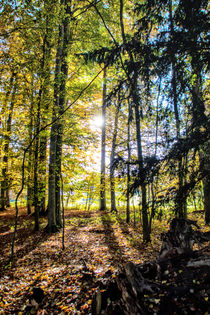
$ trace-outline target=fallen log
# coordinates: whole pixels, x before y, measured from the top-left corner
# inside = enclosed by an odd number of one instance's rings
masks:
[[[162,246],[159,255],[155,261],[139,264],[128,263],[119,273],[114,279],[109,275],[100,283],[97,291],[93,299],[92,308],[93,315],[98,315],[103,314],[112,315],[121,314],[119,315],[166,314],[206,314],[210,313],[210,246],[208,245],[202,250],[193,251],[193,244],[209,241],[209,234],[202,235],[195,221],[173,219],[168,232],[162,235]],[[197,230],[192,229],[193,225]]]

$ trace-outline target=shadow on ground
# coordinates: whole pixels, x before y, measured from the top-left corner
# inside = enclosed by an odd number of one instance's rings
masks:
[[[34,229],[33,217],[32,215],[28,215],[20,213],[18,220],[18,227],[16,235],[15,246],[14,262],[14,266],[16,265],[16,261],[22,258],[29,253],[38,247],[42,243],[46,241],[50,236],[50,234],[47,234],[43,228],[38,232],[34,232],[33,227]],[[0,228],[0,277],[5,273],[5,268],[10,258],[11,252],[11,245],[14,233],[14,228],[13,230],[14,222],[14,213],[9,212],[5,211],[1,216],[2,220],[2,224]]]
[[[122,246],[120,245],[115,236],[113,227],[112,226],[112,222],[111,217],[108,212],[102,212],[101,214],[101,218],[104,229],[105,238],[105,242],[107,245],[109,249],[109,253],[111,254],[112,258],[113,264],[118,265],[118,266],[126,263],[129,261],[124,251]]]

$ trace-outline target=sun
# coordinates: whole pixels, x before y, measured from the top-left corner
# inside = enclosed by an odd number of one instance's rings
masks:
[[[104,123],[104,120],[102,116],[98,115],[96,116],[94,116],[93,119],[90,120],[90,126],[92,130],[98,129],[103,127]]]

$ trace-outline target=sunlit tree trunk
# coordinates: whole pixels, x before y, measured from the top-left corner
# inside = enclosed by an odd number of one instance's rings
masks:
[[[37,231],[39,230],[39,199],[38,180],[38,169],[39,145],[39,137],[38,135],[35,139],[34,154],[34,217],[35,221],[34,230]],[[40,126],[40,116],[41,106],[42,88],[42,84],[39,90],[37,112],[35,124],[35,135],[37,135],[39,134]]]
[[[46,33],[44,37],[43,46],[43,56],[45,56],[44,60],[43,69],[43,95],[42,99],[41,118],[41,126],[45,126],[48,120],[47,118],[49,109],[49,105],[51,97],[50,92],[50,72],[51,70],[50,65],[51,55],[50,38],[50,33],[48,25],[50,20],[47,18],[46,25]],[[47,152],[47,142],[48,138],[47,131],[45,130],[40,134],[39,155],[39,166],[38,170],[39,174],[39,211],[41,215],[45,215],[46,213],[45,209],[46,189],[47,173],[46,175],[47,170],[46,166]]]
[[[47,176],[46,171],[47,171],[46,167],[47,151],[47,138],[46,134],[40,136],[40,157],[39,155],[40,166],[39,175],[40,173],[39,191],[40,195],[39,206],[40,215],[45,215],[46,213],[46,184]]]
[[[12,122],[12,118],[15,101],[15,97],[17,88],[16,78],[13,86],[13,81],[15,76],[13,72],[10,80],[11,88],[6,97],[6,102],[9,101],[9,95],[11,91],[11,99],[8,108],[7,117],[5,125],[4,145],[3,147],[2,170],[1,191],[0,200],[1,204],[0,206],[0,210],[5,210],[6,207],[9,206],[8,197],[9,199],[9,183],[8,168],[9,152],[10,138]]]
[[[56,183],[56,152],[57,132],[58,130],[57,121],[51,126],[50,141],[50,148],[49,167],[49,171],[48,194],[48,228],[49,232],[53,232],[57,231],[56,218],[56,195],[55,190],[56,186],[55,181]],[[57,51],[56,58],[56,63],[54,83],[54,97],[53,112],[52,121],[54,121],[58,115],[59,97],[59,79],[61,71],[61,67],[62,41],[62,26],[59,26],[59,35]]]
[[[118,130],[118,124],[119,112],[121,104],[120,101],[120,96],[118,92],[117,108],[116,109],[114,127],[112,143],[112,146],[110,158],[110,181],[111,199],[111,212],[117,212],[115,196],[115,180],[114,173],[115,169],[114,164],[115,153],[117,136]]]
[[[106,138],[106,68],[104,68],[103,81],[103,87],[102,114],[103,123],[102,128],[101,147],[101,168],[100,187],[100,210],[105,210],[106,208],[106,197],[105,174],[105,164],[106,144],[105,145]]]
[[[31,145],[29,149],[28,156],[28,163],[27,170],[28,168],[27,185],[27,210],[28,214],[30,214],[33,201],[33,183],[32,185],[33,179],[33,146]],[[33,92],[33,81],[32,83],[32,87],[30,103],[29,116],[29,123],[28,127],[29,139],[29,143],[31,142],[33,133],[34,117],[34,112],[33,114],[34,109]]]
[[[130,221],[130,167],[131,155],[130,138],[130,133],[131,115],[131,109],[130,102],[128,102],[128,114],[127,131],[127,149],[128,153],[127,166],[127,183],[126,200],[126,222],[129,223]]]
[[[49,182],[48,203],[48,228],[49,232],[53,232],[57,230],[61,225],[60,204],[60,196],[61,184],[60,180],[61,176],[62,145],[63,139],[63,119],[60,115],[63,113],[66,101],[66,84],[68,72],[68,68],[67,59],[69,44],[71,37],[69,31],[70,21],[71,5],[71,1],[63,0],[61,4],[65,6],[65,14],[63,18],[62,22],[59,28],[59,36],[57,52],[56,59],[55,80],[54,87],[54,100],[53,117],[53,121],[58,117],[60,117],[51,127],[50,146]]]
[[[35,141],[34,166],[34,198],[35,220],[35,230],[39,230],[39,215],[41,211],[44,212],[42,203],[45,202],[46,170],[46,149],[47,143],[46,132],[40,134],[39,132],[41,125],[41,119],[42,123],[46,124],[46,107],[48,110],[48,105],[49,91],[49,84],[50,70],[49,66],[50,56],[50,51],[48,37],[48,28],[46,24],[46,33],[44,37],[42,49],[43,54],[41,63],[40,86],[37,103],[37,114],[35,128],[35,134],[37,134]]]

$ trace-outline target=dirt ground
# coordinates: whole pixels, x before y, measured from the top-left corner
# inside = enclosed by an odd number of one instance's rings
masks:
[[[45,218],[40,218],[40,231],[33,232],[33,215],[26,215],[26,208],[21,208],[19,213],[17,239],[15,245],[15,256],[13,265],[8,265],[13,234],[14,214],[14,208],[0,213],[0,314],[27,314],[27,307],[32,304],[33,288],[41,288],[45,294],[43,300],[33,307],[35,314],[91,314],[91,306],[93,294],[105,274],[110,273],[115,277],[115,273],[127,262],[139,263],[155,259],[161,246],[160,234],[168,229],[167,221],[158,221],[154,224],[151,244],[146,246],[142,242],[142,237],[140,227],[132,222],[129,226],[118,216],[114,216],[104,212],[95,211],[87,212],[79,210],[65,211],[65,249],[62,251],[62,231],[52,234],[47,234],[44,229],[47,223]]]

